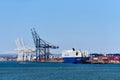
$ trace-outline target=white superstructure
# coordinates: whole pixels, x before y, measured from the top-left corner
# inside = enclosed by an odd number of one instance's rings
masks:
[[[65,50],[62,52],[62,56],[63,58],[66,57],[87,57],[88,55],[87,51],[85,51],[70,49],[72,50]]]

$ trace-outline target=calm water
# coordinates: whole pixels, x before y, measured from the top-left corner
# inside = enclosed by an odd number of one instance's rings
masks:
[[[0,80],[120,80],[120,64],[74,64],[58,63],[40,63],[28,62],[27,63],[23,62],[25,63],[21,62],[23,63],[17,62],[0,62]]]

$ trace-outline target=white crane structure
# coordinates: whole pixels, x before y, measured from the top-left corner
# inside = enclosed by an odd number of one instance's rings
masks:
[[[17,61],[32,61],[33,59],[32,53],[36,52],[35,51],[35,48],[29,47],[30,46],[25,46],[22,38],[18,38],[16,39],[16,43],[18,54]]]
[[[88,52],[87,51],[83,51],[81,49],[79,50],[81,53],[83,58],[84,57],[88,57]]]

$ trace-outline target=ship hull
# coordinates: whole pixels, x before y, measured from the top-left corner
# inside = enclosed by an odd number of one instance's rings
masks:
[[[64,63],[78,63],[82,64],[83,62],[81,57],[64,57],[63,59]]]
[[[63,60],[64,63],[77,63],[81,64],[86,63],[91,63],[89,61],[90,57],[64,57]]]

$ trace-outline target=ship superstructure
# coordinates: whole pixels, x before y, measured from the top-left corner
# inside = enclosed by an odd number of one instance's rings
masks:
[[[71,50],[65,50],[62,52],[62,56],[64,63],[82,63],[86,62],[87,58],[88,60],[88,55],[87,51],[77,50],[76,51],[73,47]]]

